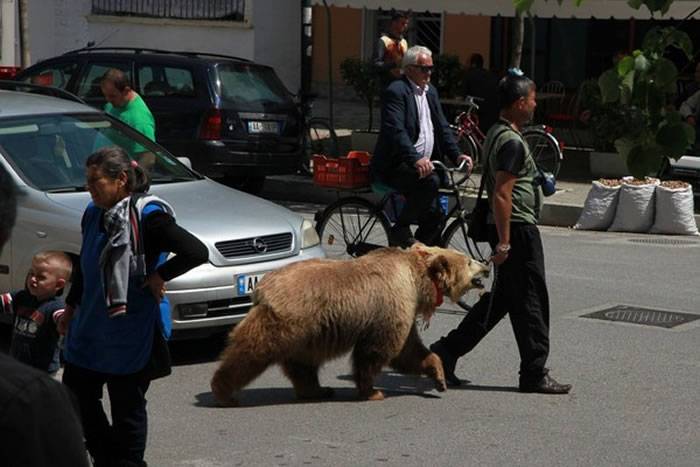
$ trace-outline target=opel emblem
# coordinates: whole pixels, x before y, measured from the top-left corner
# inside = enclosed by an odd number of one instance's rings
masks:
[[[257,253],[264,253],[266,252],[268,247],[266,243],[260,238],[255,238],[253,241],[253,247]]]

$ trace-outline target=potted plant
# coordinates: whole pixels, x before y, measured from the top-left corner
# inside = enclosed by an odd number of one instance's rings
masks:
[[[382,74],[381,70],[370,60],[361,60],[353,57],[343,60],[340,65],[341,76],[346,85],[351,86],[357,95],[368,106],[368,126],[366,131],[357,129],[353,129],[352,136],[352,149],[373,152],[378,132],[373,130],[373,113],[375,102],[378,98],[381,91],[380,86]]]
[[[598,136],[605,142],[613,144],[617,153],[623,158],[630,174],[637,178],[658,173],[667,158],[679,159],[695,139],[694,129],[683,121],[679,113],[672,105],[672,97],[676,90],[677,67],[663,55],[669,47],[679,48],[688,58],[692,60],[692,42],[687,34],[672,27],[656,28],[649,31],[645,37],[641,48],[624,57],[612,68],[604,72],[599,78],[600,104],[591,109],[591,120],[599,130]]]

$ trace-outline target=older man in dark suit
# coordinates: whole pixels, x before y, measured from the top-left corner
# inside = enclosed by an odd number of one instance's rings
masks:
[[[468,170],[472,169],[472,159],[467,155],[461,154],[441,108],[437,91],[429,83],[433,67],[431,50],[421,46],[415,46],[408,49],[402,60],[403,77],[390,84],[384,92],[382,103],[382,116],[381,129],[371,164],[371,171],[373,179],[389,186],[406,196],[406,203],[390,233],[390,245],[406,247],[417,240],[429,245],[439,242],[439,230],[443,217],[437,202],[440,177],[435,173],[432,158],[444,159],[447,155],[456,165],[466,159]],[[419,225],[414,239],[409,226],[414,223]]]

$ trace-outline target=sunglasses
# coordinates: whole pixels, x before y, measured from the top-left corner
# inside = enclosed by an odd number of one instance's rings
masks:
[[[433,69],[433,66],[419,65],[409,65],[412,67],[419,69],[424,73],[432,73]]]

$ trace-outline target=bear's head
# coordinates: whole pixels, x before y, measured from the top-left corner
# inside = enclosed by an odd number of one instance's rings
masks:
[[[428,275],[438,288],[455,303],[471,289],[484,289],[483,279],[488,278],[490,271],[489,267],[456,250],[425,246],[417,243],[411,248],[425,259]]]

